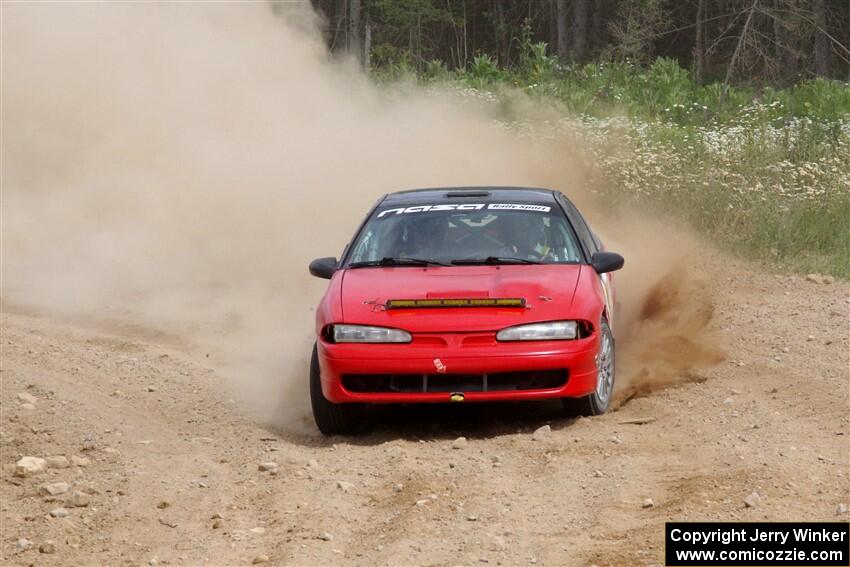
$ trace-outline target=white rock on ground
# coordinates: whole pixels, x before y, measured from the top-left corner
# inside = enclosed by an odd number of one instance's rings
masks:
[[[89,465],[91,461],[85,457],[81,457],[74,455],[71,458],[71,463],[75,466],[81,467],[85,467]]]
[[[354,484],[353,483],[342,480],[337,480],[336,483],[337,487],[341,490],[345,492],[347,492],[353,488],[354,488]]]
[[[642,504],[642,508],[650,508],[654,507],[654,501],[650,498],[645,498]]]
[[[486,547],[492,551],[505,551],[508,547],[507,543],[504,537],[497,535],[492,535],[489,540]]]
[[[26,392],[22,392],[17,394],[17,398],[19,402],[27,404],[36,405],[37,400],[34,396]]]
[[[19,538],[16,542],[16,551],[20,552],[26,550],[32,545],[31,541],[25,538]]]
[[[90,496],[82,491],[76,490],[71,495],[67,500],[66,498],[65,504],[74,507],[84,507],[89,505],[90,501]]]
[[[65,518],[69,516],[69,511],[63,507],[59,507],[54,509],[49,512],[50,516],[57,518]]]
[[[462,449],[466,447],[467,445],[467,441],[466,437],[461,436],[456,439],[452,442],[452,449]]]
[[[265,472],[271,471],[277,469],[279,465],[275,462],[263,462],[258,465],[258,470]]]
[[[551,425],[547,424],[540,427],[533,432],[532,437],[533,440],[538,441],[543,440],[549,437],[551,433]]]
[[[761,497],[755,490],[750,494],[744,498],[744,503],[746,507],[751,508],[756,508],[761,502]]]
[[[252,564],[263,564],[268,562],[270,558],[266,555],[262,554],[254,557],[252,561]]]
[[[27,477],[39,474],[45,471],[47,464],[46,460],[38,457],[26,456],[19,459],[16,463],[15,475],[19,477]]]
[[[45,484],[40,487],[40,491],[43,495],[54,496],[66,493],[70,489],[70,485],[65,482],[57,482],[55,483],[49,483]]]
[[[60,469],[67,468],[71,466],[70,461],[64,456],[50,456],[46,458],[47,464],[49,468]]]

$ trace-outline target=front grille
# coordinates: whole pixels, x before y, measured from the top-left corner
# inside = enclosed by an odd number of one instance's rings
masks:
[[[485,374],[349,374],[341,376],[343,387],[352,392],[369,393],[476,392],[550,389],[564,386],[568,379],[568,371],[564,369],[554,370],[524,371]]]

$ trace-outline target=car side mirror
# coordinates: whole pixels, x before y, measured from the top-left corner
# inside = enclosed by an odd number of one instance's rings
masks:
[[[324,257],[312,261],[309,266],[309,270],[310,274],[316,277],[326,279],[330,279],[336,271],[338,262],[336,258],[332,257]]]
[[[591,258],[591,264],[599,275],[600,274],[615,271],[621,269],[624,264],[624,258],[620,255],[616,253],[603,251],[599,251],[594,253]]]

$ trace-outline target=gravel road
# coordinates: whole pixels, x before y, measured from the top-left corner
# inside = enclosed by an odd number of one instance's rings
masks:
[[[365,437],[324,439],[312,431],[292,433],[258,425],[232,398],[229,383],[198,348],[182,338],[117,324],[60,320],[4,305],[2,321],[2,516],[2,565],[246,565],[257,563],[307,565],[647,565],[663,563],[663,523],[672,520],[848,520],[848,316],[850,288],[846,282],[817,283],[800,276],[775,276],[740,264],[707,281],[717,302],[713,327],[723,339],[726,360],[675,385],[631,400],[600,418],[564,419],[552,404],[386,409],[378,413],[373,431]]]

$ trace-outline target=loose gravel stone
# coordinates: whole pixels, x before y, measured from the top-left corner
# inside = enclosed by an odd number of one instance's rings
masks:
[[[56,550],[55,542],[52,540],[47,540],[39,546],[39,552],[45,554],[53,554]]]
[[[64,456],[50,456],[46,458],[48,468],[59,469],[69,468],[71,465],[70,461]]]
[[[746,507],[750,508],[754,508],[758,507],[761,503],[762,499],[760,495],[755,491],[744,498],[744,503]]]
[[[65,504],[74,507],[84,507],[89,505],[90,501],[90,496],[82,491],[77,490],[72,493],[70,497],[66,499]]]
[[[534,431],[532,435],[532,439],[536,441],[540,441],[545,439],[549,437],[551,433],[551,427],[548,423],[538,428]]]
[[[30,394],[26,392],[22,392],[17,394],[18,401],[22,403],[27,404],[35,405],[37,401],[35,397]]]
[[[49,512],[50,516],[57,518],[67,518],[70,514],[68,510],[62,507],[53,509]]]
[[[47,464],[46,460],[38,457],[26,456],[19,459],[16,463],[15,476],[22,477],[27,477],[43,473],[47,469]]]
[[[44,495],[50,496],[54,496],[66,493],[70,489],[70,485],[65,482],[58,482],[52,483],[45,484],[40,487],[40,492]]]
[[[258,465],[258,471],[269,472],[277,469],[279,465],[275,462],[263,462]]]
[[[86,467],[91,463],[90,459],[85,457],[80,457],[75,455],[71,457],[71,463],[75,466],[82,467]]]
[[[461,450],[459,449],[464,449],[467,445],[467,441],[466,437],[461,436],[456,439],[452,442],[452,449]]]

